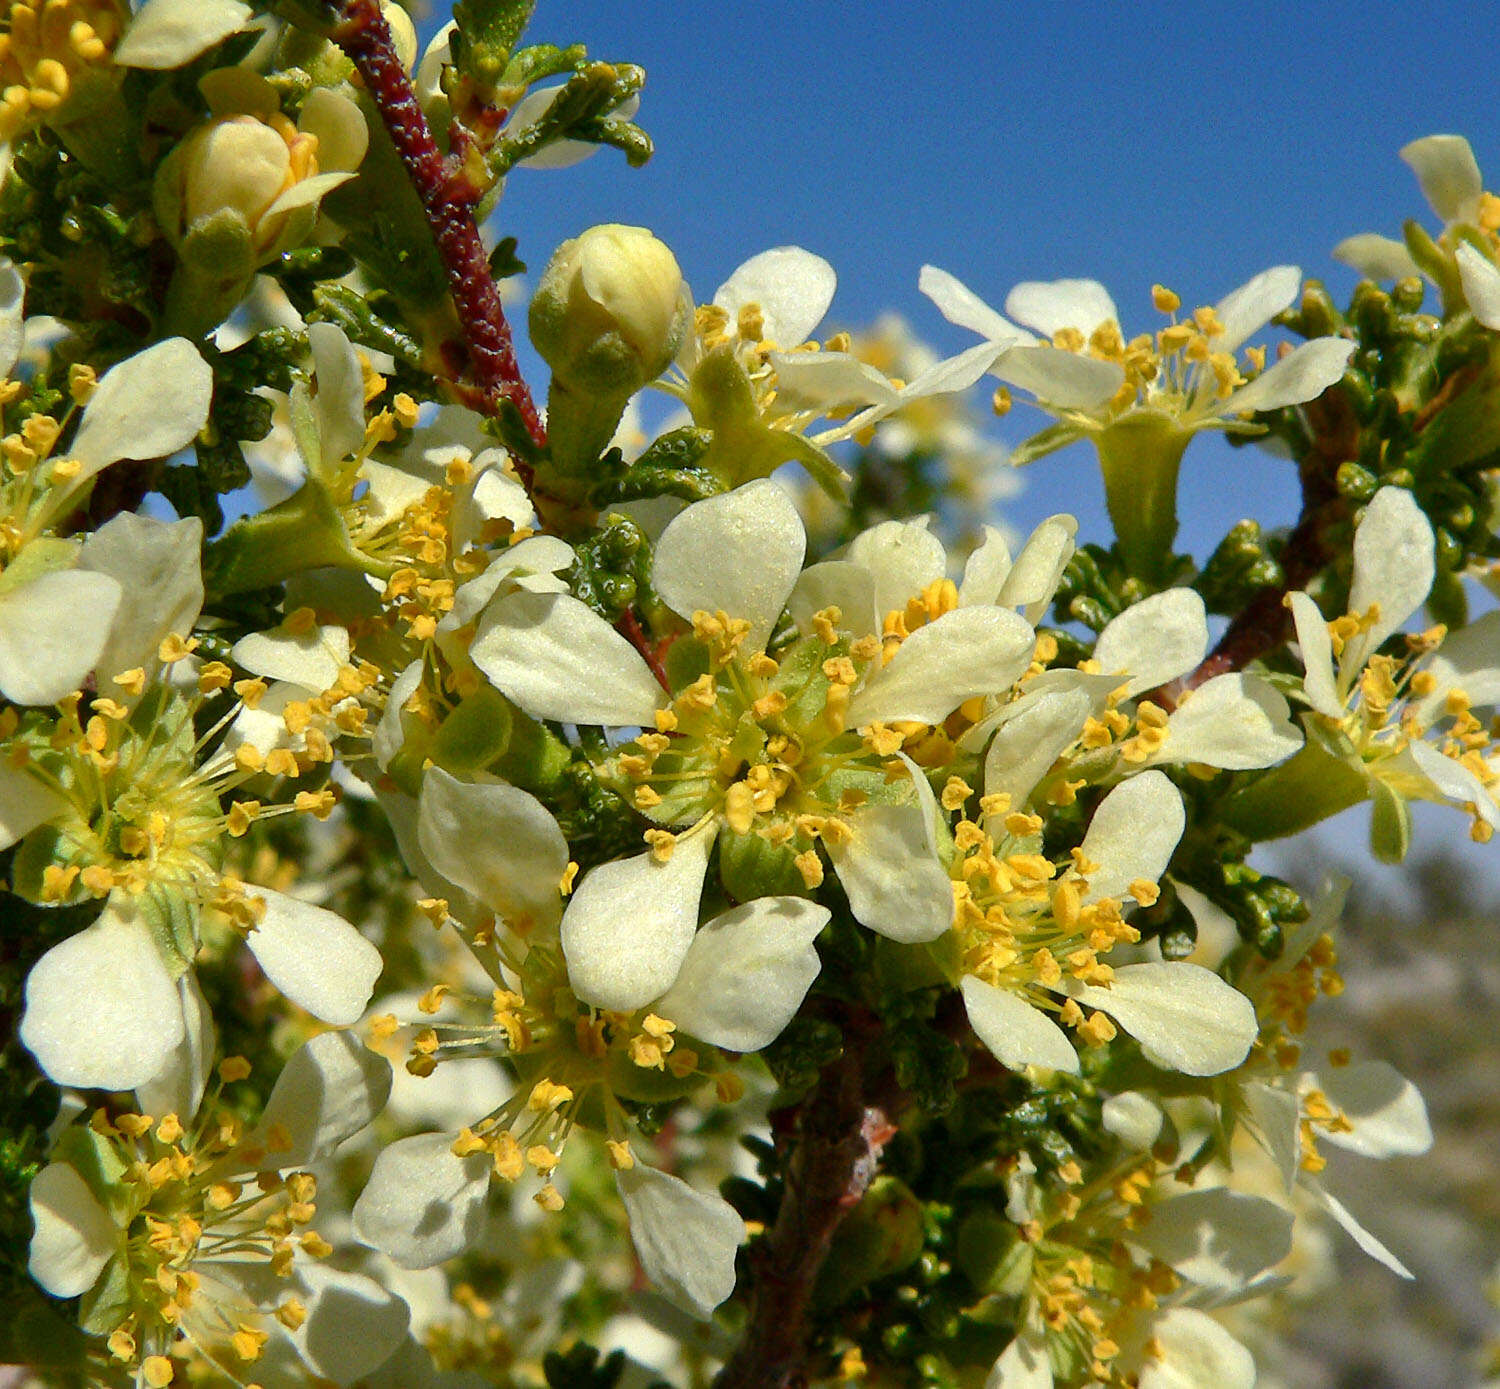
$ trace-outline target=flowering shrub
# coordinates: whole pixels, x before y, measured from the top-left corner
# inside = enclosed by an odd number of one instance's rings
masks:
[[[763,249],[702,300],[649,229],[601,225],[556,248],[529,301],[528,332],[550,372],[544,411],[519,370],[498,283],[519,270],[510,243],[480,240],[512,167],[562,167],[606,144],[641,163],[651,144],[634,119],[642,70],[525,39],[527,0],[466,0],[423,56],[404,11],[369,0],[12,0],[3,6],[0,221],[0,913],[6,1010],[0,1356],[50,1385],[678,1385],[1251,1386],[1250,1312],[1284,1296],[1302,1247],[1332,1227],[1401,1278],[1408,1267],[1329,1190],[1327,1148],[1378,1159],[1424,1152],[1432,1140],[1421,1095],[1385,1061],[1304,1046],[1309,1010],[1339,989],[1340,883],[1309,899],[1247,863],[1251,850],[1368,800],[1374,856],[1406,855],[1414,799],[1444,803],[1481,843],[1500,825],[1500,622],[1468,611],[1498,571],[1500,215],[1462,138],[1436,135],[1404,150],[1444,228],[1341,245],[1365,275],[1346,310],[1294,266],[1273,267],[1209,307],[1151,288],[1160,327],[1128,339],[1111,294],[1091,279],[1018,284],[999,313],[931,265],[920,288],[979,342],[939,359],[896,327],[818,338],[837,277],[801,247]],[[1174,551],[1178,469],[1204,430],[1289,452],[1302,483],[1302,515],[1287,533],[1241,523],[1206,557]],[[1059,512],[1021,542],[991,523],[1008,469],[1085,438],[1096,448],[1114,535],[1085,543]],[[991,375],[996,410],[1035,405],[1050,421],[1006,460],[978,432],[965,393]],[[655,391],[677,412],[647,431],[638,402]]]

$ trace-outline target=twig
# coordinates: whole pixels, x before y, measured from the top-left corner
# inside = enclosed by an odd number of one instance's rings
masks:
[[[806,1318],[816,1282],[840,1223],[859,1201],[877,1172],[880,1153],[895,1132],[884,1105],[871,1091],[862,1032],[856,1022],[845,1031],[845,1048],[839,1059],[826,1068],[812,1091],[793,1109],[774,1119],[778,1147],[791,1146],[784,1168],[784,1191],[776,1219],[751,1254],[750,1314],[741,1343],[715,1380],[715,1389],[791,1389],[804,1384],[810,1329]]]
[[[376,0],[339,0],[332,37],[356,66],[421,202],[448,279],[450,291],[463,332],[462,347],[473,391],[466,391],[463,380],[453,382],[461,394],[478,396],[470,402],[493,415],[507,399],[515,406],[531,439],[540,447],[546,443],[546,433],[516,359],[512,337],[473,213],[481,194],[460,165],[444,157],[434,139]]]
[[[1211,653],[1181,684],[1188,689],[1195,688],[1216,676],[1240,669],[1276,648],[1290,636],[1293,621],[1284,601],[1289,593],[1305,588],[1334,557],[1328,538],[1333,527],[1347,516],[1348,505],[1336,482],[1339,465],[1358,456],[1359,425],[1346,396],[1335,387],[1303,408],[1312,432],[1312,446],[1298,466],[1303,499],[1299,518],[1281,555],[1283,582],[1260,590],[1235,617]]]

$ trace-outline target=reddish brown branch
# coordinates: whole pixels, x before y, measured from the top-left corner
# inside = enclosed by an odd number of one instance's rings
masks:
[[[474,216],[474,207],[481,194],[458,161],[446,158],[436,144],[376,0],[340,0],[333,37],[358,70],[422,204],[446,273],[455,309],[463,331],[462,355],[469,380],[454,380],[458,393],[491,415],[507,400],[515,406],[532,440],[540,447],[547,438],[529,389],[519,372],[512,337]]]
[[[626,610],[615,626],[626,638],[642,657],[655,679],[667,693],[671,693],[671,683],[662,660],[663,644],[654,643],[643,629],[634,609]]]
[[[715,1389],[792,1389],[806,1383],[805,1368],[809,1347],[808,1312],[816,1281],[840,1224],[864,1194],[877,1171],[880,1154],[895,1131],[882,1104],[871,1092],[860,1031],[850,1028],[842,1056],[824,1070],[815,1088],[793,1109],[773,1118],[778,1148],[791,1148],[784,1169],[784,1191],[776,1219],[751,1253],[750,1312],[741,1344],[715,1380]]]
[[[1187,688],[1195,688],[1215,676],[1243,668],[1287,640],[1292,630],[1292,617],[1284,602],[1288,594],[1306,587],[1334,557],[1328,538],[1333,527],[1347,517],[1347,503],[1336,482],[1339,465],[1358,457],[1359,425],[1345,396],[1335,387],[1304,408],[1313,435],[1312,447],[1298,466],[1303,498],[1300,515],[1281,556],[1283,582],[1259,591],[1233,620],[1211,653],[1182,683]]]

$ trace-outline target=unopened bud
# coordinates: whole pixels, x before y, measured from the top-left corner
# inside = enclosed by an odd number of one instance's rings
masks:
[[[530,308],[530,333],[538,351],[570,389],[614,396],[631,393],[659,375],[671,363],[688,319],[681,272],[671,249],[644,228],[605,223],[561,244],[544,274]]]

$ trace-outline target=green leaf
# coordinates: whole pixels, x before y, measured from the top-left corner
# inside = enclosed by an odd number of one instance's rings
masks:
[[[648,161],[653,149],[650,137],[630,120],[613,114],[643,87],[645,70],[633,64],[583,63],[580,49],[578,68],[536,121],[517,131],[502,135],[488,157],[490,171],[499,177],[554,142],[566,139],[611,145],[622,150],[633,167]],[[529,72],[524,80],[529,83],[543,76],[543,72]]]
[[[453,9],[453,17],[457,26],[452,45],[455,62],[459,69],[483,89],[493,89],[500,81],[515,46],[530,20],[535,7],[535,0],[458,0]]]

